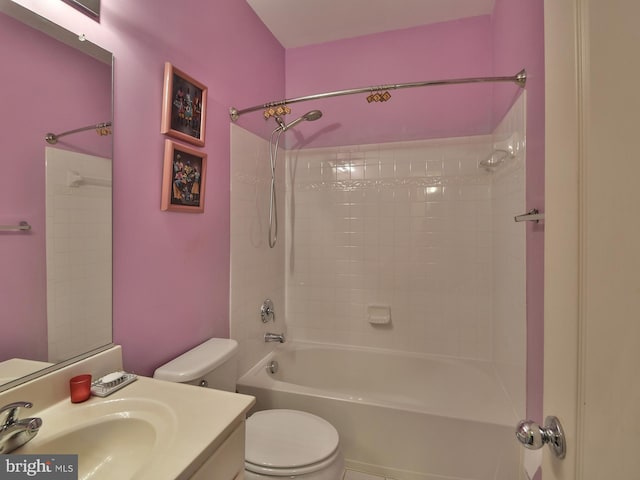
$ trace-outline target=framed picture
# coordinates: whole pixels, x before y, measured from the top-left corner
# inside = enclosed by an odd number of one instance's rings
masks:
[[[201,147],[205,145],[205,127],[206,121],[207,87],[167,62],[165,63],[161,133],[174,137]]]
[[[162,192],[161,210],[166,210],[199,213],[204,212],[204,201],[207,155],[205,153],[167,139],[165,145]]]

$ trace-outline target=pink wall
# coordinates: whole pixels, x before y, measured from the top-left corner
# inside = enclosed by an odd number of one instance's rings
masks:
[[[19,0],[25,5],[70,30],[85,33],[88,38],[115,53],[114,180],[114,341],[123,346],[125,368],[140,374],[152,374],[156,367],[211,336],[229,336],[229,167],[230,145],[228,108],[233,105],[250,105],[284,95],[284,50],[257,18],[246,2],[237,0],[162,2],[154,0],[102,0],[102,23],[96,23],[63,3]],[[208,153],[205,212],[201,215],[159,211],[164,137],[160,133],[163,70],[166,60],[209,87],[206,146],[202,150]]]
[[[45,146],[44,135],[48,132],[61,132],[111,119],[111,65],[106,65],[44,35],[3,14],[0,14],[0,56],[3,62],[2,89],[2,112],[0,119],[0,136],[2,143],[3,172],[0,176],[0,224],[14,224],[26,219],[33,227],[30,233],[0,233],[0,304],[2,308],[2,328],[11,334],[0,336],[0,360],[17,357],[47,361],[47,350],[45,240]],[[100,156],[111,157],[111,137],[101,137],[92,131],[61,139],[57,146]]]
[[[286,93],[288,98],[328,91],[376,85],[492,75],[492,47],[491,20],[489,16],[482,16],[286,50]],[[294,118],[312,108],[323,109],[324,117],[307,130],[302,126],[296,129],[297,140],[311,146],[343,145],[470,135],[490,133],[493,125],[491,104],[492,85],[447,86],[391,91],[392,99],[385,103],[366,103],[367,94],[327,99],[292,106]],[[308,131],[317,132],[319,124],[324,130],[313,138],[303,138]],[[516,86],[504,84],[506,91],[517,91]],[[511,68],[503,74],[510,75],[520,70]]]
[[[544,23],[543,0],[497,0],[492,18],[494,65],[496,71],[517,68],[521,65],[526,66],[528,77],[526,90],[527,94],[527,186],[526,199],[527,209],[536,208],[544,212]],[[544,224],[527,223],[527,230],[527,398],[527,416],[542,422],[543,341],[543,321],[544,292],[543,273],[544,243]],[[497,121],[509,100],[506,96],[496,95],[494,106]]]

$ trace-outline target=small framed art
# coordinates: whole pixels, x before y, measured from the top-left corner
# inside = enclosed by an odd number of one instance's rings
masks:
[[[164,75],[163,100],[161,132],[173,137],[201,147],[205,145],[205,136],[207,93],[207,87],[182,71],[176,68],[170,63],[166,61]]]
[[[161,210],[179,211],[183,212],[200,213],[204,212],[204,200],[207,154],[205,153],[167,139],[165,145],[162,192]]]

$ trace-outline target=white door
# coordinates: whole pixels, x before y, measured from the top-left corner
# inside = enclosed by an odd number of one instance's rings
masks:
[[[561,461],[553,458],[548,448],[544,448],[543,479],[640,479],[640,263],[640,36],[640,3],[636,0],[545,0],[546,112],[545,329],[544,413],[559,416],[567,435],[567,457]]]

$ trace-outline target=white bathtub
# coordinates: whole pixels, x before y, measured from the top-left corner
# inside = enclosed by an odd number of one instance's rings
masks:
[[[291,408],[310,412],[329,420],[339,431],[347,466],[360,471],[387,476],[399,480],[429,480],[458,479],[487,480],[518,479],[520,451],[514,436],[514,428],[518,419],[489,362],[461,360],[442,357],[406,354],[386,350],[319,344],[291,342],[279,346],[238,380],[238,391],[257,397],[256,409]],[[273,360],[279,363],[278,373],[267,373],[266,365]]]

